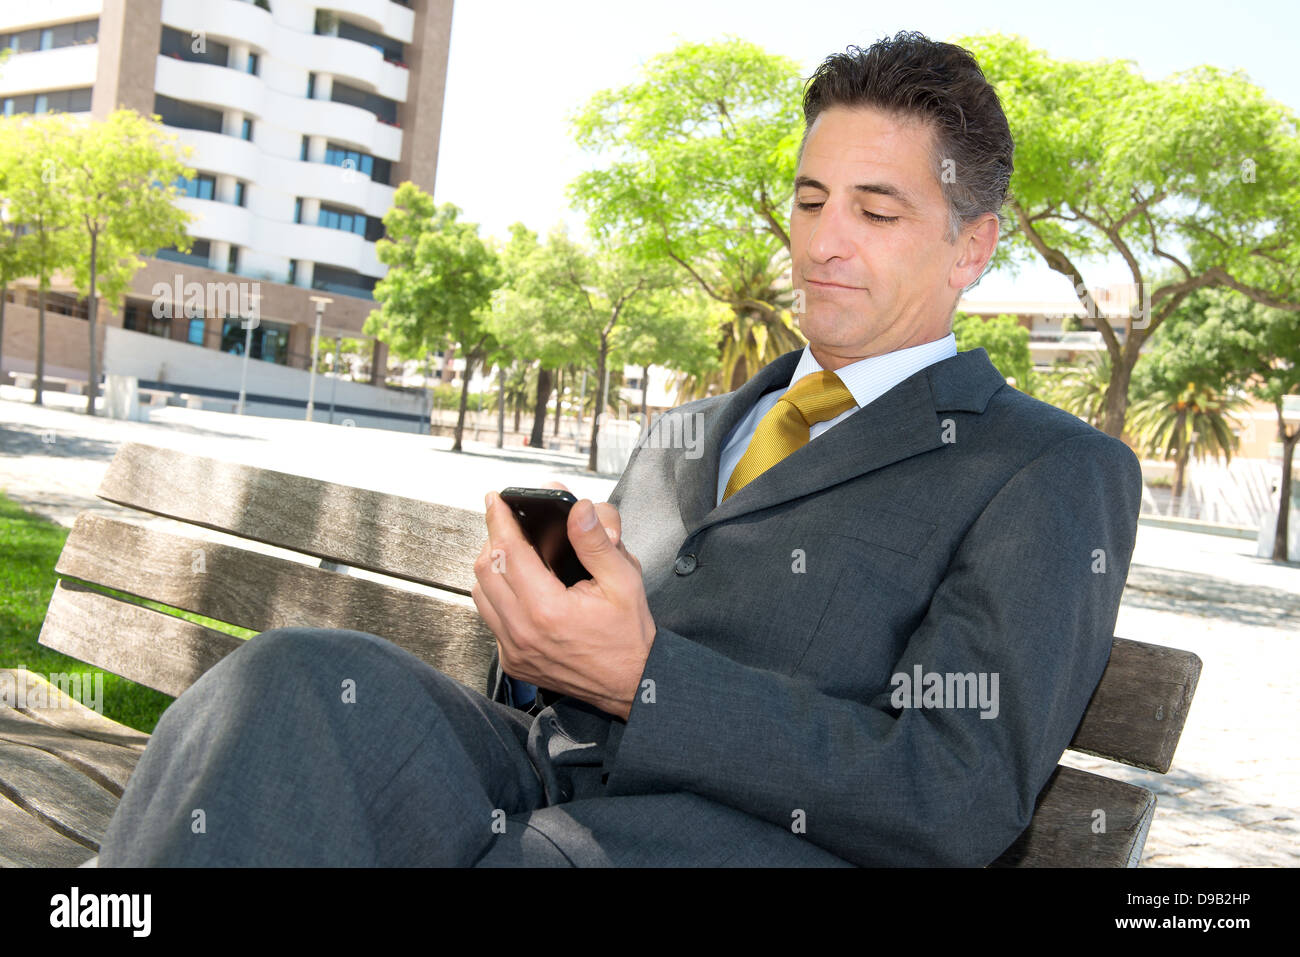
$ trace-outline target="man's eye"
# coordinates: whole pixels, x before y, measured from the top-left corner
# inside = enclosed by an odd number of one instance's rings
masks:
[[[874,222],[885,223],[891,223],[896,221],[900,218],[896,216],[882,216],[867,210],[863,210],[864,215],[870,220]],[[824,203],[818,203],[800,202],[796,201],[795,205],[799,210],[810,211],[819,209]]]

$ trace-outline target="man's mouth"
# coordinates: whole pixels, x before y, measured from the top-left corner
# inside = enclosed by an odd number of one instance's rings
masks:
[[[851,286],[843,284],[824,281],[813,280],[809,278],[805,280],[811,285],[819,288],[834,289],[842,289],[856,291],[863,291],[862,287]]]

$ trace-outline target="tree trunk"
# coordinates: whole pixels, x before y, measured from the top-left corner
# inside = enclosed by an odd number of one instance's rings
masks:
[[[45,353],[45,288],[43,283],[38,286],[38,338],[34,404],[43,405],[43,398],[44,359]]]
[[[1190,452],[1190,446],[1187,438],[1184,434],[1187,414],[1186,408],[1179,410],[1175,425],[1175,434],[1178,438],[1179,446],[1176,455],[1176,468],[1173,492],[1173,499],[1175,506],[1179,503],[1183,494],[1186,467]]]
[[[506,374],[504,366],[499,366],[498,378],[499,382],[497,439],[496,448],[504,449],[505,413],[505,396]]]
[[[535,406],[534,411],[534,419],[529,441],[530,446],[540,448],[544,447],[544,433],[547,405],[552,389],[552,372],[543,366],[539,366]]]
[[[0,383],[3,383],[4,376],[3,371],[3,354],[4,324],[7,295],[7,284],[0,284]]]
[[[556,404],[553,435],[558,437],[560,432],[561,417],[563,397],[564,368],[562,366],[558,371],[557,379]]]
[[[520,431],[521,417],[523,405],[521,400],[523,394],[515,394],[513,404],[513,412],[514,416],[513,423],[513,432],[517,434]]]
[[[1280,498],[1272,558],[1276,561],[1288,561],[1289,527],[1289,516],[1291,497],[1292,472],[1295,448],[1300,437],[1300,425],[1295,430],[1289,433],[1283,430],[1283,468],[1280,486]]]
[[[1137,354],[1130,355],[1126,347],[1121,353],[1121,358],[1117,361],[1112,357],[1110,378],[1105,395],[1103,417],[1101,431],[1116,438],[1121,438],[1124,429],[1127,409],[1129,388],[1132,371],[1137,359]]]
[[[468,391],[473,369],[475,358],[472,354],[466,352],[464,375],[457,422],[454,433],[454,442],[451,451],[456,452],[462,452],[462,440],[468,400]]]
[[[643,366],[641,383],[642,387],[641,420],[642,433],[644,433],[648,427],[648,374],[649,364]]]
[[[97,234],[92,232],[89,267],[90,275],[90,288],[88,304],[89,361],[86,414],[93,416],[96,412],[98,377],[96,342],[97,298],[96,291]]]
[[[607,396],[606,368],[608,348],[608,338],[607,334],[602,333],[601,337],[596,376],[597,380],[597,397],[593,417],[588,466],[588,471],[596,472],[597,468],[598,438],[598,431],[606,406]]]

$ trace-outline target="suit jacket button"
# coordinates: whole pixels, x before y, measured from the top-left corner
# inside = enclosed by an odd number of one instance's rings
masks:
[[[674,569],[677,575],[687,575],[691,573],[696,569],[697,561],[695,554],[686,554],[678,557],[675,562]]]

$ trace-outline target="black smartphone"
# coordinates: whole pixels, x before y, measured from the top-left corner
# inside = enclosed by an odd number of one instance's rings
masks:
[[[567,520],[570,509],[578,500],[570,493],[560,489],[509,487],[500,493],[503,500],[512,510],[526,537],[538,553],[546,567],[567,587],[593,577],[580,562],[567,535]]]

